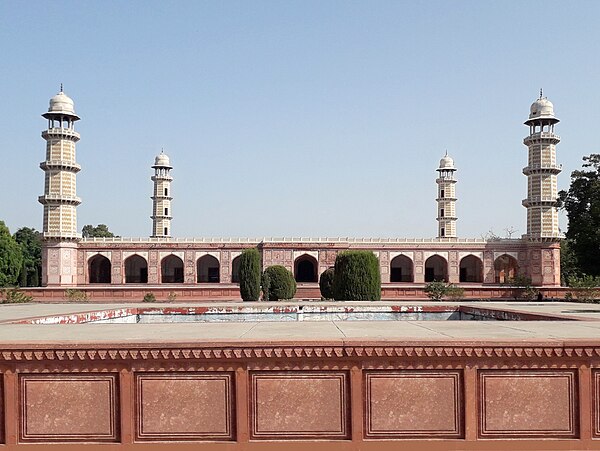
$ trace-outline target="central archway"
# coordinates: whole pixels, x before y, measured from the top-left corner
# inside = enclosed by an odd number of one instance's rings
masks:
[[[517,275],[518,269],[518,265],[517,260],[513,257],[507,254],[503,254],[496,259],[494,263],[495,275],[495,283],[501,284],[506,283]]]
[[[132,255],[125,260],[125,283],[148,283],[148,268],[146,259],[138,255]]]
[[[219,262],[217,258],[211,255],[205,255],[198,259],[197,264],[197,283],[219,283],[220,279],[220,266]]]
[[[413,271],[413,264],[412,260],[408,257],[404,255],[398,255],[391,260],[390,267],[390,282],[414,282]]]
[[[438,255],[433,255],[426,260],[425,265],[425,282],[429,282],[438,281],[448,282],[448,265],[446,259]]]
[[[483,283],[483,264],[480,258],[473,255],[469,255],[461,259],[459,269],[459,282],[476,283]]]
[[[296,282],[318,282],[318,265],[317,260],[313,257],[309,255],[305,254],[297,258],[294,263],[294,274]]]
[[[98,254],[93,257],[89,260],[89,284],[98,283],[104,283],[108,284],[111,283],[111,272],[112,266],[110,261],[107,257]]]
[[[174,255],[170,255],[162,259],[161,264],[161,283],[183,283],[184,281],[183,261],[178,256]]]

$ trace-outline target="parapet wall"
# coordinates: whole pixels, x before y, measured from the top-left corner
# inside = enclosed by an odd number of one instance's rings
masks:
[[[597,343],[563,342],[476,343],[392,342],[369,339],[358,342],[256,342],[140,344],[94,344],[68,345],[57,343],[3,346],[0,361],[3,374],[0,442],[10,445],[28,444],[32,450],[54,448],[61,442],[61,449],[84,449],[95,444],[129,444],[129,449],[176,450],[214,450],[217,442],[229,442],[231,450],[313,449],[318,450],[393,450],[403,447],[420,450],[476,449],[598,449],[600,434],[600,347]]]

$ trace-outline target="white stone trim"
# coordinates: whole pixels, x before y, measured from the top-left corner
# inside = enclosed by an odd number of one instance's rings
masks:
[[[148,262],[149,259],[147,251],[123,251],[123,256],[122,258],[123,262],[128,258],[134,255],[137,255],[143,258]]]
[[[465,257],[472,255],[478,258],[483,262],[483,252],[459,252],[459,259],[458,257],[459,262]]]
[[[197,262],[200,258],[205,256],[208,255],[215,257],[219,263],[220,265],[221,261],[221,257],[220,252],[196,251],[195,256],[195,261]]]
[[[318,263],[319,259],[318,257],[319,255],[319,251],[314,251],[298,250],[300,251],[294,250],[293,253],[293,261],[295,262],[297,258],[298,258],[304,255],[307,255],[313,257]]]
[[[413,262],[414,264],[414,252],[411,251],[407,252],[401,252],[395,251],[389,253],[389,261],[391,265],[391,261],[396,257],[402,255],[407,257],[410,258]]]
[[[230,262],[233,262],[233,260],[243,253],[240,251],[231,251],[230,254]]]
[[[159,254],[159,262],[163,262],[162,261],[166,256],[174,255],[178,257],[184,262],[185,262],[184,256],[184,252],[182,251],[160,251]]]
[[[518,253],[513,251],[508,251],[498,252],[494,251],[494,263],[497,259],[497,258],[503,255],[508,255],[512,257],[517,261],[518,261]]]
[[[437,255],[444,258],[448,263],[449,261],[449,255],[448,251],[424,251],[423,254],[423,262],[425,263],[427,259],[431,257],[432,256]]]
[[[90,263],[89,262],[89,260],[93,257],[97,255],[102,255],[110,260],[112,265],[112,252],[110,251],[86,251],[86,262]]]

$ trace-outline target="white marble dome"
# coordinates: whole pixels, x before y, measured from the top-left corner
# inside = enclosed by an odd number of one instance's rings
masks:
[[[61,91],[50,99],[48,113],[60,113],[64,114],[75,115],[74,104],[73,100]]]
[[[163,153],[165,152],[160,152],[162,153],[155,157],[155,162],[154,166],[157,167],[164,167],[171,168],[169,156]]]
[[[439,169],[455,169],[453,160],[446,152],[446,154],[440,161]]]
[[[532,103],[530,110],[529,119],[546,118],[554,118],[554,108],[552,103],[545,97],[541,97]]]

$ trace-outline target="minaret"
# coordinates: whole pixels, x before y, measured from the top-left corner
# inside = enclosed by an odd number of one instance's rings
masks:
[[[457,219],[456,214],[456,197],[455,186],[456,182],[454,175],[456,170],[453,159],[446,152],[445,156],[440,160],[440,165],[437,170],[439,174],[436,180],[438,187],[438,196],[436,200],[438,205],[438,214],[437,218],[438,224],[438,238],[454,238],[457,236],[456,231],[456,223]]]
[[[554,133],[554,125],[560,121],[554,115],[553,104],[546,98],[540,89],[540,97],[531,105],[529,118],[524,124],[529,126],[530,134],[522,141],[528,148],[528,165],[522,171],[527,177],[527,198],[521,202],[527,209],[527,233],[525,238],[534,241],[553,241],[562,238],[559,228],[557,202],[557,176],[561,171],[561,166],[556,164],[556,144],[560,142],[560,137]]]
[[[76,162],[76,144],[80,139],[80,135],[74,129],[74,122],[80,119],[75,113],[73,100],[64,93],[61,86],[61,91],[50,99],[48,112],[41,115],[48,120],[48,129],[42,132],[42,136],[46,141],[46,160],[39,165],[45,173],[45,182],[44,195],[39,197],[39,202],[44,205],[43,230],[43,238],[48,239],[70,240],[82,238],[77,229],[76,208],[82,201],[76,195],[76,174],[82,169]]]
[[[73,100],[63,93],[62,84],[60,92],[50,99],[48,112],[42,115],[48,122],[48,129],[42,132],[42,136],[46,141],[46,160],[39,165],[45,174],[44,194],[38,198],[44,209],[42,231],[43,236],[42,251],[42,286],[73,286],[78,284],[77,250],[78,242],[81,237],[77,229],[76,207],[82,202],[76,195],[76,174],[82,169],[76,162],[76,144],[81,137],[74,129],[74,123],[80,119],[75,113]]]
[[[173,179],[170,174],[172,167],[168,156],[162,152],[155,159],[155,164],[151,167],[155,169],[155,173],[151,178],[154,183],[154,193],[152,197],[153,203],[153,214],[151,217],[153,221],[152,237],[171,237],[171,222],[172,218],[171,203],[171,183]]]

